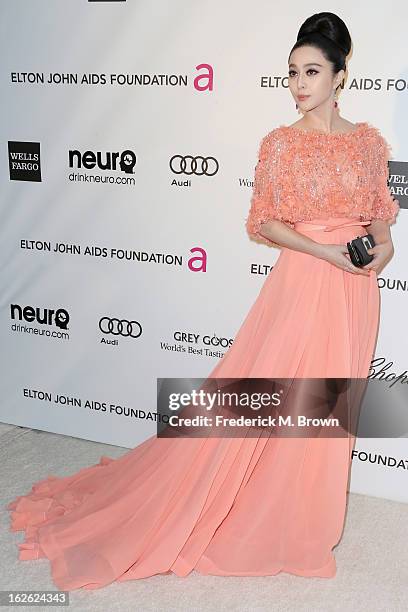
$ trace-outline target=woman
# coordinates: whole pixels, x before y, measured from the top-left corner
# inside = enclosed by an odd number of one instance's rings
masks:
[[[26,539],[20,546],[20,559],[49,558],[55,585],[64,590],[100,588],[110,583],[172,572],[182,577],[195,570],[203,574],[234,575],[272,575],[282,571],[303,576],[333,577],[337,569],[332,549],[340,540],[344,519],[353,435],[336,438],[304,438],[260,437],[150,438],[118,459],[102,457],[100,463],[63,478],[51,476],[35,484],[32,492],[11,502],[13,531],[26,530]],[[399,208],[387,187],[389,147],[377,129],[366,123],[353,124],[339,116],[334,96],[345,74],[345,59],[352,43],[344,21],[331,13],[320,13],[305,20],[289,58],[289,87],[304,116],[293,125],[274,128],[261,142],[247,227],[249,234],[261,242],[278,244],[283,250],[235,337],[234,343],[207,378],[248,377],[345,377],[366,378],[375,347],[378,328],[379,294],[376,276],[394,254],[389,228]],[[348,255],[346,242],[367,230],[375,237],[374,258],[364,269],[353,266]]]

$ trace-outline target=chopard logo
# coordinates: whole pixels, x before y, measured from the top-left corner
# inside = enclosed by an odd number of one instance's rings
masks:
[[[178,155],[174,155],[170,160],[169,165],[171,170],[176,174],[181,174],[201,176],[201,175],[212,176],[218,172],[219,166],[218,162],[214,157],[210,156],[209,157],[185,155],[186,156]]]
[[[135,321],[120,320],[116,318],[102,317],[99,322],[99,329],[105,334],[121,335],[125,337],[129,336],[133,338],[136,338],[140,336],[142,332],[142,328],[139,322]]]

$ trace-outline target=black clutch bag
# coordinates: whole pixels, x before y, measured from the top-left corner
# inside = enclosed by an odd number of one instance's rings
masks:
[[[371,234],[367,234],[356,238],[347,243],[347,247],[349,252],[352,263],[357,267],[363,267],[372,261],[374,256],[367,253],[367,249],[369,249],[375,246],[374,238]]]

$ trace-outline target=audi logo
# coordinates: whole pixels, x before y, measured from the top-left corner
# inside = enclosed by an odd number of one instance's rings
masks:
[[[186,156],[174,155],[170,160],[169,165],[171,170],[176,174],[196,175],[199,176],[203,175],[212,176],[218,172],[219,166],[218,161],[212,156],[208,157],[185,155]]]
[[[140,336],[142,332],[142,328],[139,322],[135,321],[120,320],[115,318],[102,317],[99,322],[99,328],[103,334],[109,334],[125,336],[129,336],[133,338],[136,338]]]

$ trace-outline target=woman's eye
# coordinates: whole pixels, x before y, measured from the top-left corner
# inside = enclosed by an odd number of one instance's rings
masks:
[[[309,73],[313,73],[317,74],[319,72],[314,69],[310,69],[307,71],[307,75]],[[292,70],[290,70],[288,74],[289,74],[289,77],[292,77],[295,73],[296,75],[296,72]]]

